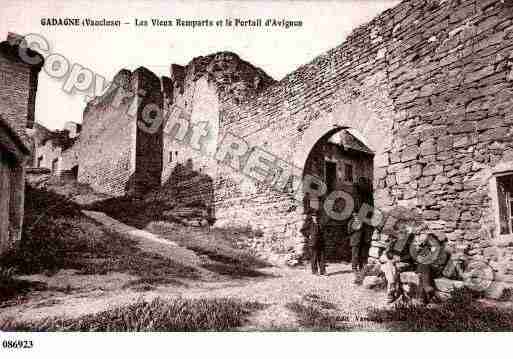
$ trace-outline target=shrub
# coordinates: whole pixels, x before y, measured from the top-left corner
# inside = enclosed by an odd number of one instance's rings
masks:
[[[15,267],[22,273],[28,274],[40,272],[46,270],[52,270],[63,267],[64,263],[67,259],[61,252],[65,246],[64,238],[75,239],[74,228],[71,223],[53,218],[46,218],[38,222],[36,226],[29,227],[24,230],[22,240],[0,260],[1,264]]]
[[[59,255],[59,250],[62,246],[62,240],[68,236],[73,236],[75,229],[71,224],[66,222],[71,219],[78,218],[81,214],[79,206],[60,195],[28,186],[26,187],[24,225],[22,235],[22,240],[17,243],[14,248],[9,251],[0,258],[0,266],[9,267],[15,267],[20,273],[33,273],[61,266],[63,257]]]
[[[488,306],[476,300],[482,296],[480,293],[465,288],[454,290],[449,299],[438,306],[432,307],[421,306],[408,303],[401,303],[390,309],[371,309],[369,313],[369,320],[380,323],[388,323],[394,327],[393,329],[404,331],[452,331],[456,332],[465,331],[509,331],[513,330],[513,311],[501,309],[495,306]]]
[[[33,289],[45,289],[46,287],[45,283],[35,282],[31,282],[17,279],[15,276],[16,269],[12,267],[4,268],[0,267],[0,303],[7,300],[14,298],[20,295],[24,295],[25,294]]]

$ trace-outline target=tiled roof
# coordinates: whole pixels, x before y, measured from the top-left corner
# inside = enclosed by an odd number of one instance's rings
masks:
[[[336,133],[329,138],[328,141],[335,144],[343,146],[344,149],[367,153],[372,155],[375,153],[355,136],[347,130],[343,130],[337,133]]]

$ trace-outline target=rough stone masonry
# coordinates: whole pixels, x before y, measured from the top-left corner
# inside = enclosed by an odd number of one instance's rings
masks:
[[[193,122],[208,121],[211,130],[206,146],[213,149],[226,133],[232,133],[301,169],[305,167],[314,146],[340,131],[349,130],[374,153],[372,177],[374,205],[384,211],[400,207],[421,214],[424,224],[422,231],[436,232],[446,237],[450,248],[492,266],[497,281],[508,286],[513,282],[513,234],[511,230],[511,182],[507,175],[513,171],[513,71],[513,0],[412,0],[403,2],[353,31],[343,44],[319,56],[278,82],[231,53],[220,53],[195,59],[185,67],[172,64],[170,77],[160,79],[144,68],[121,71],[114,81],[125,87],[146,88],[166,114],[174,104],[189,113]],[[248,245],[275,257],[294,258],[303,254],[303,240],[298,231],[302,223],[304,207],[288,194],[248,180],[237,171],[174,143],[167,135],[166,126],[174,122],[169,113],[161,130],[150,137],[141,133],[123,108],[112,109],[108,104],[114,96],[114,89],[90,103],[84,112],[83,131],[76,145],[62,155],[63,168],[79,165],[78,179],[102,191],[117,195],[137,192],[166,184],[177,165],[212,178],[212,205],[219,226],[249,226],[263,232]],[[202,186],[193,186],[196,191],[202,192]]]

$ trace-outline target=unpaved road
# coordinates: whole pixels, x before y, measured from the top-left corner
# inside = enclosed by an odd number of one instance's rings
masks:
[[[141,299],[149,300],[159,297],[163,299],[170,298],[234,298],[246,301],[255,301],[266,305],[266,308],[254,314],[242,330],[301,330],[297,315],[286,307],[289,303],[304,302],[307,297],[314,297],[334,305],[334,313],[340,312],[349,316],[348,329],[361,330],[379,330],[375,323],[366,322],[367,308],[372,307],[384,307],[385,295],[383,291],[370,290],[353,284],[349,264],[331,264],[328,268],[328,276],[314,276],[303,268],[294,269],[273,267],[261,270],[269,276],[252,279],[206,282],[191,281],[185,286],[158,286],[144,292],[121,288],[124,283],[133,278],[124,274],[113,273],[101,276],[75,275],[70,271],[63,271],[52,277],[37,275],[24,278],[46,282],[52,290],[31,293],[27,301],[17,305],[0,308],[0,318],[13,317],[19,320],[30,320],[52,316],[76,317],[82,315],[102,311],[112,307],[131,303]]]

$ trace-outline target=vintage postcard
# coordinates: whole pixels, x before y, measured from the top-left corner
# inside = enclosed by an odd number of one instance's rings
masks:
[[[25,1],[1,0],[0,21],[0,324],[2,353],[29,350],[36,344],[22,333],[91,332],[451,332],[512,331],[513,322],[513,0],[244,1],[40,0]]]

